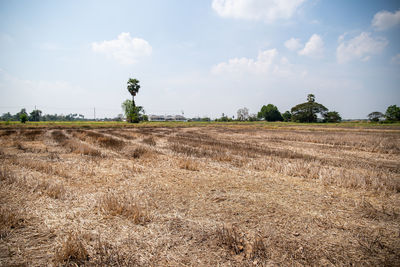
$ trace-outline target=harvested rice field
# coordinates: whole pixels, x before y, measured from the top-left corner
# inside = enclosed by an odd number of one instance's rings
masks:
[[[257,127],[253,125],[229,125],[216,127],[211,124],[206,127],[180,127],[84,128],[60,128],[38,127],[34,129],[14,128],[0,130],[0,266],[311,266],[400,266],[400,128],[323,128],[315,126],[284,128]]]

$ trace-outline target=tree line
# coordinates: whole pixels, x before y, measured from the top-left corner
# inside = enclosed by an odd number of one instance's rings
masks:
[[[42,111],[35,108],[32,112],[28,113],[25,108],[22,108],[21,111],[15,114],[11,114],[10,112],[5,113],[0,116],[0,120],[3,121],[22,121],[20,122],[24,123],[27,121],[80,121],[85,120],[84,115],[75,113],[73,115],[72,113],[67,115],[49,114],[42,115]]]
[[[249,110],[246,108],[242,108],[237,111],[237,120],[242,121],[252,121],[261,120],[270,121],[301,122],[305,123],[322,122],[327,122],[336,123],[341,121],[342,119],[340,115],[337,111],[330,111],[323,105],[315,101],[315,97],[312,93],[307,96],[307,101],[299,104],[291,108],[291,110],[281,113],[274,104],[263,105],[257,115],[253,114],[249,116]],[[391,105],[387,109],[385,114],[377,111],[368,114],[369,120],[373,122],[388,122],[388,123],[400,121],[400,108],[395,105]],[[231,121],[235,118],[229,118],[223,114],[221,118],[217,119],[217,121]]]
[[[281,113],[275,105],[271,104],[263,105],[257,115],[248,115],[248,108],[239,109],[237,113],[237,120],[242,121],[249,121],[262,120],[274,122],[274,121],[297,122],[311,123],[316,122],[340,122],[342,119],[340,115],[337,111],[330,111],[323,105],[315,101],[315,97],[312,93],[307,96],[307,101],[299,104],[291,108],[291,110]]]

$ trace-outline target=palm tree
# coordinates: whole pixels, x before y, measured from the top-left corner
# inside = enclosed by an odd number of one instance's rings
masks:
[[[130,78],[129,79],[127,83],[127,88],[129,92],[132,96],[132,102],[134,108],[135,106],[134,98],[139,91],[140,87],[139,82],[139,80]]]

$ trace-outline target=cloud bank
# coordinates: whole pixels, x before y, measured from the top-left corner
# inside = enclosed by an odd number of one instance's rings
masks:
[[[108,57],[113,59],[122,64],[128,65],[136,63],[142,57],[151,55],[152,51],[152,47],[146,40],[139,38],[132,38],[129,33],[122,32],[116,39],[107,41],[97,42],[92,42],[92,49],[94,52],[104,54]]]
[[[381,11],[375,14],[373,19],[372,21],[372,25],[375,29],[380,30],[385,30],[397,25],[400,24],[400,10],[397,11],[393,13],[392,13],[388,11]]]
[[[387,39],[381,38],[373,38],[370,33],[366,32],[362,32],[361,34],[347,41],[344,40],[344,36],[339,37],[339,45],[337,48],[336,54],[338,63],[346,63],[350,61],[358,59],[364,61],[368,61],[371,55],[377,54],[381,52],[385,48],[388,43]]]
[[[296,11],[305,0],[213,0],[212,7],[221,17],[241,19],[256,20],[261,20],[267,22],[272,22],[279,19],[288,19],[292,17]]]

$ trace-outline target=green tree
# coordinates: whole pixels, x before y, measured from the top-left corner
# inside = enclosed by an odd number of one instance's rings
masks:
[[[139,82],[139,80],[130,78],[129,79],[127,83],[127,88],[129,92],[132,96],[132,103],[133,107],[137,106],[135,104],[134,98],[139,91],[140,87]]]
[[[122,107],[123,109],[128,122],[133,123],[137,123],[140,121],[146,120],[146,118],[148,119],[146,115],[144,115],[145,112],[142,106],[134,106],[133,102],[131,100],[127,100],[122,103]]]
[[[282,121],[283,119],[281,114],[276,106],[272,104],[268,104],[267,106],[263,105],[260,111],[259,113],[258,111],[258,118],[262,118],[266,120],[267,121]]]
[[[384,114],[380,112],[376,111],[374,112],[372,112],[369,114],[368,115],[369,120],[373,122],[377,122],[381,120],[383,117],[384,119]]]
[[[41,118],[42,111],[35,109],[37,110],[33,110],[30,114],[29,119],[29,121],[40,121],[40,116]]]
[[[385,116],[387,120],[392,122],[396,121],[400,121],[400,107],[397,107],[397,105],[392,105],[388,107],[386,111]]]
[[[28,117],[26,113],[22,113],[20,116],[20,121],[21,123],[25,123],[28,119]]]
[[[317,114],[324,116],[324,115],[328,110],[326,107],[319,103],[315,102],[315,97],[313,94],[309,94],[307,98],[307,102],[299,104],[293,107],[292,107],[291,111],[292,115],[291,120],[293,121],[302,122],[306,122],[310,123],[312,122],[316,122],[318,117]]]
[[[290,111],[286,111],[286,112],[282,114],[283,121],[287,122],[291,121],[291,119],[292,115]]]
[[[324,122],[329,122],[336,123],[341,121],[342,119],[339,113],[335,111],[331,111],[329,112],[328,112],[323,115],[324,117]]]

